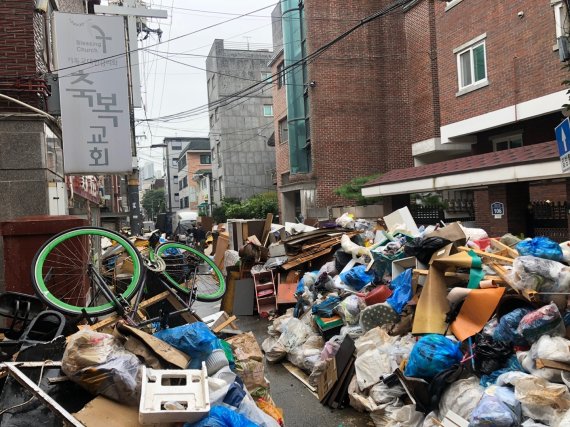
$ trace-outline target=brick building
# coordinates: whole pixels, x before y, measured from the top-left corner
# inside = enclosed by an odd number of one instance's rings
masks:
[[[364,18],[387,7],[392,1],[355,1],[351,2],[312,0],[300,1],[282,0],[273,12],[274,56],[271,63],[273,75],[278,73],[273,88],[275,119],[277,182],[282,217],[289,222],[299,217],[327,217],[332,206],[353,204],[334,193],[335,189],[353,179],[412,165],[412,138],[430,139],[439,127],[439,105],[431,101],[437,86],[437,64],[430,52],[435,38],[432,2],[415,2],[370,22],[330,48],[316,59],[307,61],[301,66],[289,67],[355,25]],[[410,78],[410,74],[421,75],[420,79]],[[300,100],[302,107],[294,105]]]
[[[390,171],[362,189],[365,196],[383,196],[386,208],[390,210],[409,203],[410,194],[438,194],[445,203],[447,217],[474,215],[475,224],[496,235],[506,232],[549,235],[560,240],[567,238],[567,213],[556,208],[554,202],[566,202],[570,189],[570,182],[562,172],[556,147],[554,129],[564,118],[561,113],[562,105],[569,101],[565,89],[561,90],[561,82],[568,78],[568,71],[563,69],[558,50],[557,37],[567,33],[568,14],[562,1],[539,2],[529,1],[495,3],[491,6],[483,0],[417,1],[403,16],[423,14],[428,18],[430,34],[428,48],[432,58],[431,76],[433,91],[420,94],[426,105],[416,110],[421,112],[426,106],[433,111],[433,123],[426,118],[425,132],[410,135],[411,150],[415,166]],[[430,75],[425,69],[408,67],[408,84]],[[503,203],[503,214],[492,215],[491,208],[492,203]],[[414,57],[422,56],[415,51]]]

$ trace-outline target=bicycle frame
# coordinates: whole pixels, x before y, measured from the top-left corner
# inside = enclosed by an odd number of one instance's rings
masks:
[[[119,299],[111,290],[105,280],[93,266],[89,264],[89,277],[92,278],[94,283],[108,301],[113,303],[116,313],[133,326],[139,327],[160,321],[161,329],[166,326],[169,317],[186,313],[188,313],[201,322],[200,318],[192,307],[196,299],[196,289],[193,283],[192,289],[188,294],[188,301],[185,301],[178,293],[174,286],[164,279],[162,272],[152,271],[148,267],[144,267],[142,284],[134,297],[134,305],[123,299]],[[173,312],[165,313],[161,316],[145,320],[139,323],[135,322],[135,317],[138,312],[141,303],[145,292],[147,279],[149,274],[159,282],[166,291],[181,304],[184,308]],[[148,259],[152,265],[160,258],[155,252],[155,248],[159,245],[159,238],[155,231],[149,239],[149,248]],[[84,316],[89,319],[89,316],[84,310]]]

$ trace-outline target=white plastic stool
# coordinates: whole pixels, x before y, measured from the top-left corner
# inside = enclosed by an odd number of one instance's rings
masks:
[[[210,406],[208,384],[208,377],[205,363],[202,363],[202,370],[157,370],[143,367],[141,396],[139,412],[139,422],[144,425],[161,423],[196,422],[209,414]],[[170,385],[177,382],[182,385]]]

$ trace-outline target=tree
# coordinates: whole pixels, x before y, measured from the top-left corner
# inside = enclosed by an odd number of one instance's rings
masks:
[[[351,181],[342,185],[334,190],[333,189],[334,193],[346,199],[353,200],[355,201],[357,205],[366,205],[373,204],[380,201],[382,199],[380,197],[368,198],[362,196],[361,192],[363,185],[374,179],[376,179],[380,174],[369,175],[369,176],[353,178]]]
[[[213,209],[213,218],[218,223],[226,222],[230,218],[243,219],[261,219],[266,217],[268,213],[278,215],[278,206],[277,195],[274,191],[255,195],[248,199],[243,201],[233,198],[224,198],[221,205]]]
[[[144,193],[142,201],[142,205],[146,213],[147,218],[154,220],[158,213],[165,210],[165,194],[164,189],[156,189],[152,190],[148,190]]]

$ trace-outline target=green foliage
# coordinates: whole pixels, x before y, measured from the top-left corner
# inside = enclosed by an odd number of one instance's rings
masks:
[[[266,217],[268,213],[273,213],[275,216],[278,212],[278,207],[277,194],[273,192],[269,192],[256,195],[244,201],[240,201],[236,199],[224,198],[221,204],[213,209],[213,218],[218,223],[226,222],[229,219],[262,219]]]
[[[148,190],[144,193],[142,201],[142,206],[146,213],[147,217],[154,219],[155,216],[160,212],[165,211],[165,201],[166,201],[164,189],[157,189],[153,190]]]
[[[362,196],[361,192],[363,185],[379,177],[381,174],[368,175],[370,176],[360,177],[354,178],[350,181],[333,190],[335,194],[347,199],[355,201],[357,205],[367,205],[376,203],[380,201],[382,197],[368,198]]]

